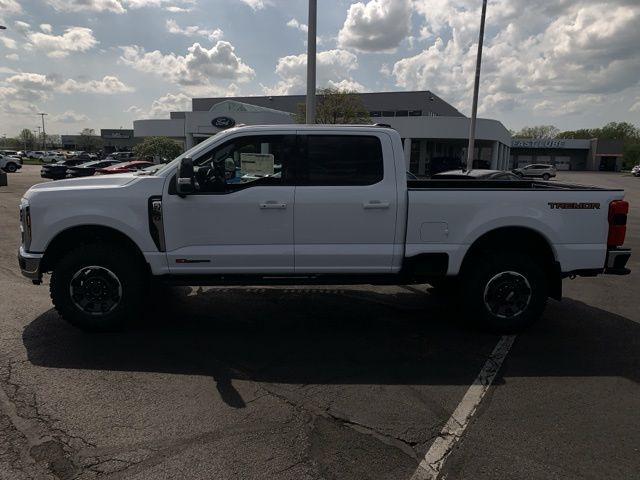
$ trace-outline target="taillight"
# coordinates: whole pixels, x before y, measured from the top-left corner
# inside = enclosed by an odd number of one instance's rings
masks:
[[[608,219],[609,225],[608,238],[607,245],[612,247],[623,246],[626,234],[627,216],[629,209],[629,204],[627,201],[619,200],[614,200],[609,205]]]

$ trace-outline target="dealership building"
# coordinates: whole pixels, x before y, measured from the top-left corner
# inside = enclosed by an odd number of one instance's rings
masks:
[[[559,170],[621,171],[622,167],[624,143],[620,140],[586,139],[526,139],[514,138],[511,143],[511,167],[516,168],[531,164],[553,164]]]
[[[135,145],[142,142],[143,138],[134,138],[134,129],[100,129],[100,136],[95,135],[91,136],[92,141],[88,143],[94,145],[94,149],[103,151],[106,153],[112,153],[118,151],[131,151]],[[64,150],[84,150],[86,147],[87,139],[81,135],[61,135],[61,145]]]
[[[438,165],[457,165],[466,157],[470,120],[449,104],[429,91],[406,92],[363,93],[359,95],[373,122],[387,124],[397,130],[403,139],[407,169],[417,175],[427,175]],[[299,95],[282,96],[237,97],[229,98],[196,98],[192,100],[192,111],[182,112],[171,112],[168,119],[150,119],[134,121],[134,137],[139,140],[151,136],[164,136],[172,138],[179,142],[187,149],[224,129],[234,125],[295,124],[293,116],[305,102],[305,96]],[[476,130],[476,149],[474,157],[477,165],[488,168],[508,169],[511,156],[511,134],[500,121],[488,119],[478,119]]]

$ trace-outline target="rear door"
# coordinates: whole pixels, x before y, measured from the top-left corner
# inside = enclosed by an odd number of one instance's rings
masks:
[[[319,131],[298,136],[300,155],[296,173],[297,181],[295,196],[294,228],[295,234],[295,273],[391,273],[394,246],[397,211],[397,198],[396,175],[392,149],[386,134],[323,133]]]

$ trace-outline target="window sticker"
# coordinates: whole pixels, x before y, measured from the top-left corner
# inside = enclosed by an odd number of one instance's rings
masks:
[[[255,176],[272,176],[274,173],[274,154],[245,153],[241,153],[240,157],[241,163],[241,170],[243,174]]]

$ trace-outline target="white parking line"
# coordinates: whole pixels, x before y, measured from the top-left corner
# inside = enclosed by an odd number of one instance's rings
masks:
[[[447,458],[455,445],[461,438],[466,428],[495,377],[515,340],[516,335],[504,335],[499,341],[487,361],[455,410],[423,458],[410,480],[437,480]]]

